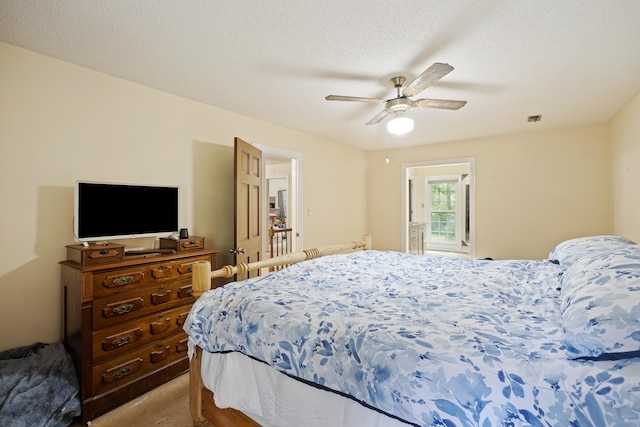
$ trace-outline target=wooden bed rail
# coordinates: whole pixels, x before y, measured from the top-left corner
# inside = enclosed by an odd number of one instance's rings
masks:
[[[226,265],[219,269],[211,271],[211,264],[207,261],[200,261],[193,264],[192,275],[192,284],[193,296],[198,297],[211,288],[211,280],[217,278],[229,278],[235,275],[277,266],[288,265],[322,256],[335,254],[340,252],[359,249],[366,250],[371,248],[371,236],[367,235],[361,240],[339,245],[327,246],[290,253],[280,256],[250,263],[239,263],[234,266]]]

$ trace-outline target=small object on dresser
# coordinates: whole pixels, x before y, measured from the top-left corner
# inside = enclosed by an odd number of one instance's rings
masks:
[[[181,228],[179,231],[179,238],[181,239],[185,239],[189,238],[188,228]]]

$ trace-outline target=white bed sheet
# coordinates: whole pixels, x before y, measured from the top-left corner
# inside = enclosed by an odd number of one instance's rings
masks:
[[[379,427],[406,427],[407,424],[370,409],[351,399],[307,385],[275,370],[266,364],[254,360],[240,353],[203,353],[201,365],[203,383],[206,388],[214,393],[215,404],[220,408],[232,408],[240,410],[264,427],[302,427],[352,427],[356,426]]]

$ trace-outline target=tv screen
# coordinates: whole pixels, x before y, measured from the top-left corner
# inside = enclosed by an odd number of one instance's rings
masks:
[[[150,236],[166,236],[179,231],[179,186],[169,186],[109,183],[77,181],[75,191],[74,222],[74,233],[77,240],[82,241],[89,241]]]

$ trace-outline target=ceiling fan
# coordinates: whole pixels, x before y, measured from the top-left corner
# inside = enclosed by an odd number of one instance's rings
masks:
[[[391,84],[396,88],[397,94],[395,98],[388,99],[359,97],[335,95],[329,95],[324,98],[330,101],[349,101],[379,103],[385,103],[385,108],[365,124],[369,125],[376,124],[380,122],[389,115],[393,114],[398,121],[404,120],[406,124],[410,126],[409,128],[397,129],[399,131],[394,132],[392,124],[395,120],[388,123],[388,132],[401,134],[410,131],[414,125],[411,119],[404,117],[404,113],[410,109],[418,107],[421,108],[433,108],[453,110],[459,109],[465,105],[467,101],[422,98],[422,99],[413,100],[408,97],[416,95],[449,73],[454,69],[451,65],[443,63],[434,63],[401,91],[406,82],[406,78],[402,76],[397,76],[390,79]]]

